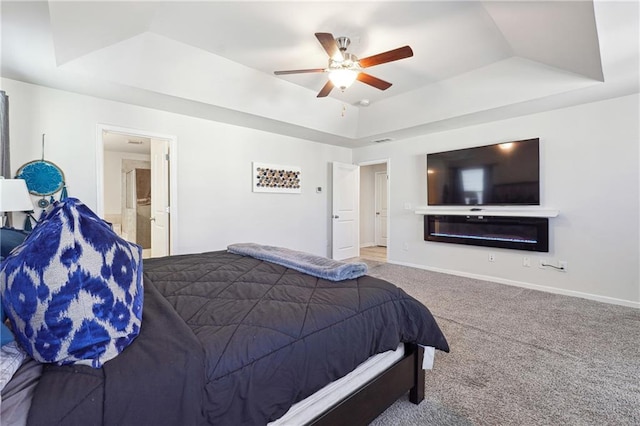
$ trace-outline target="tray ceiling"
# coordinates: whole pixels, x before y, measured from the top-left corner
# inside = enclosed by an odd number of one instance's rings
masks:
[[[352,147],[363,146],[381,138],[401,139],[423,133],[638,92],[638,4],[634,2],[542,1],[302,2],[215,2],[93,2],[14,2],[2,1],[2,76],[13,79],[323,142]],[[370,68],[368,72],[394,84],[383,92],[358,82],[343,92],[336,89],[325,100],[314,97],[326,81],[326,74],[273,75],[274,70],[326,67],[327,57],[313,32],[327,32],[353,40],[348,51],[362,57],[410,44],[414,57]]]

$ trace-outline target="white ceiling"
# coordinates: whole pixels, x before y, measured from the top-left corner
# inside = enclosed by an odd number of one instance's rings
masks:
[[[415,135],[639,92],[639,9],[637,1],[410,1],[342,1],[338,2],[294,1],[99,2],[89,1],[10,2],[2,0],[2,76],[23,81],[347,147],[362,146],[382,138],[401,139]],[[366,69],[371,74],[394,84],[384,92],[358,82],[343,92],[335,88],[328,98],[315,98],[326,81],[326,73],[274,76],[274,70],[324,68],[328,57],[314,36],[315,31],[351,38],[350,52],[361,58],[410,44],[415,56]],[[371,101],[368,107],[359,106],[362,99]]]
[[[102,137],[103,145],[105,151],[122,152],[150,155],[150,138],[110,131],[103,131]]]

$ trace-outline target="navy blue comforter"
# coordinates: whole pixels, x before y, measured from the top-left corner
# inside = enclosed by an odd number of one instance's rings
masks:
[[[226,425],[260,425],[279,418],[295,403],[349,372],[372,355],[398,347],[399,342],[412,342],[448,351],[447,342],[429,311],[420,303],[388,282],[368,276],[339,282],[323,280],[268,262],[222,251],[144,260],[145,305],[140,335],[123,353],[97,371],[83,366],[47,367],[36,393],[30,414],[30,424],[93,424],[116,425],[134,424],[175,425],[207,424]],[[72,399],[61,405],[51,396],[64,390]]]

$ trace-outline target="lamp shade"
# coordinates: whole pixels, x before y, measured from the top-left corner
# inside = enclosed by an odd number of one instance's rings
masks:
[[[0,177],[0,212],[25,211],[33,210],[33,204],[27,188],[25,180],[21,179],[5,179]]]
[[[331,70],[329,74],[329,78],[335,86],[343,90],[349,87],[355,80],[359,72],[351,69],[338,69],[334,70]]]

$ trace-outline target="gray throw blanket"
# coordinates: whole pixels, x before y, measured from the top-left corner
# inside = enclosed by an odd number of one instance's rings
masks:
[[[364,263],[346,263],[307,253],[279,247],[269,246],[252,243],[239,243],[230,245],[227,248],[229,252],[275,263],[300,272],[306,273],[313,276],[333,281],[338,281],[357,278],[366,274],[368,266]]]

